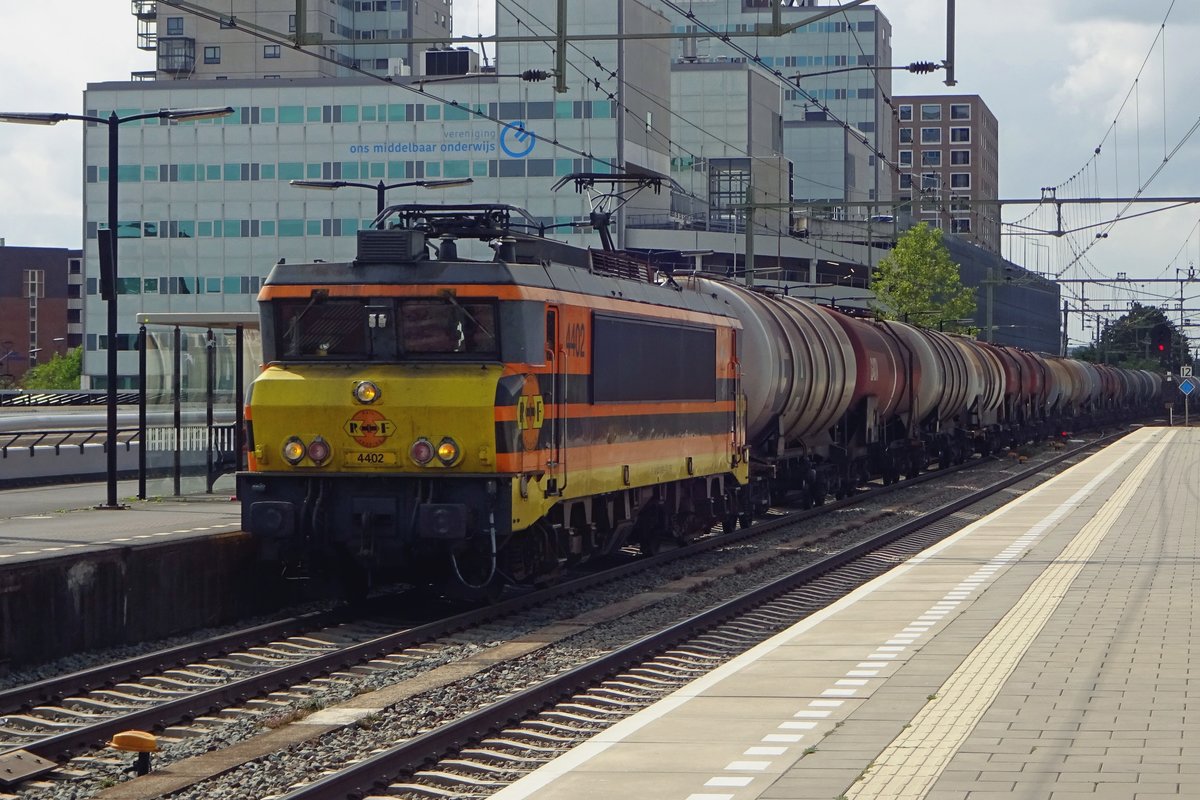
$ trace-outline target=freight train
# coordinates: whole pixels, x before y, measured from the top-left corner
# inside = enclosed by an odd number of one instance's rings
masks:
[[[237,477],[244,529],[258,539],[261,554],[295,575],[336,574],[361,589],[371,580],[414,580],[467,596],[494,592],[499,585],[549,582],[561,569],[635,544],[652,551],[666,540],[684,542],[716,526],[744,525],[779,497],[816,505],[879,477],[886,482],[1080,426],[1123,422],[1153,412],[1161,378],[1154,374],[1083,363],[846,313],[770,291],[701,275],[665,276],[621,251],[574,247],[531,232],[528,214],[505,205],[415,206],[390,207],[373,230],[358,231],[358,256],[349,263],[276,264],[259,294],[264,365],[247,396],[248,469]],[[461,258],[458,249],[488,243],[487,257]]]

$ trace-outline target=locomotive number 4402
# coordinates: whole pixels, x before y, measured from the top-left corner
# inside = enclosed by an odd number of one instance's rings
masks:
[[[391,451],[351,451],[345,453],[344,463],[349,466],[372,466],[393,465],[397,463],[396,453]]]

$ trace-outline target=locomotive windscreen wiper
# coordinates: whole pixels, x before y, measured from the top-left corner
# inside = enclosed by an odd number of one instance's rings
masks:
[[[298,352],[300,347],[299,334],[299,324],[312,308],[317,303],[328,299],[328,290],[317,289],[312,291],[309,302],[291,321],[285,336],[287,340],[291,343],[291,349],[293,353]]]
[[[495,336],[473,315],[461,304],[457,300],[453,293],[447,290],[443,290],[441,296],[451,304],[463,315],[475,325],[477,329],[487,336],[493,343],[496,341]]]

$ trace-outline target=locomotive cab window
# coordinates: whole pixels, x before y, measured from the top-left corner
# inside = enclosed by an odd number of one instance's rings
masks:
[[[494,303],[462,300],[446,295],[441,298],[400,301],[397,315],[400,335],[399,350],[401,356],[420,357],[457,356],[497,357],[499,352],[495,307]]]
[[[279,351],[283,358],[311,359],[335,356],[343,358],[363,358],[369,355],[369,340],[367,334],[364,304],[356,300],[331,300],[315,293],[310,299],[284,300],[276,302],[276,326],[280,341]]]
[[[499,357],[498,314],[495,302],[473,300],[463,301],[451,296],[394,301],[388,300],[329,299],[325,294],[314,294],[311,298],[282,300],[275,302],[275,325],[278,357],[287,360],[318,360],[331,357],[342,359],[377,360],[495,359]]]

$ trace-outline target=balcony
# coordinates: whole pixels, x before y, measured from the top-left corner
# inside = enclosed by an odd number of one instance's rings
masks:
[[[157,4],[156,0],[131,0],[131,13],[140,20],[149,21],[154,21],[157,16]]]
[[[157,49],[157,26],[154,19],[147,20],[139,18],[138,22],[137,41],[137,47],[142,50],[149,51],[153,51]]]
[[[146,71],[135,71],[131,72],[130,80],[134,82],[153,81],[157,79],[157,72],[154,70],[148,70]]]
[[[158,40],[157,53],[157,70],[175,75],[189,75],[195,71],[195,39],[190,37],[163,37]]]

